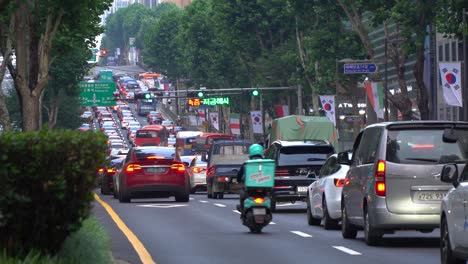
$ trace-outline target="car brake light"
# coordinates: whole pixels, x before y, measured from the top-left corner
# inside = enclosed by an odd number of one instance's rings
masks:
[[[200,167],[195,167],[191,170],[195,173],[199,173],[203,171],[205,169]]]
[[[98,171],[99,172],[103,172],[105,170],[103,168],[99,168]]]
[[[334,179],[334,183],[336,187],[342,187],[344,186],[346,182],[345,179]]]
[[[413,144],[412,149],[430,149],[434,148],[434,145],[432,144],[416,144],[418,145],[414,145]]]
[[[386,186],[385,182],[386,166],[385,161],[381,160],[380,159],[377,163],[375,174],[375,190],[377,195],[380,196],[385,196],[386,194]]]
[[[224,177],[220,176],[222,177],[217,177],[217,182],[229,182],[229,177]]]
[[[179,172],[184,172],[185,170],[185,166],[182,164],[173,164],[172,166],[171,164],[171,169],[177,170]]]
[[[280,168],[276,169],[275,174],[275,176],[280,177],[289,176],[289,172],[288,169],[278,169]]]
[[[160,159],[164,159],[164,157],[162,156],[147,156],[148,161],[149,160]]]
[[[258,197],[254,199],[254,202],[257,204],[263,204],[264,202],[264,198],[260,197]]]
[[[137,164],[129,164],[126,169],[127,174],[128,173],[131,173],[135,171],[136,170],[140,170],[141,168],[141,166]]]
[[[111,173],[115,171],[112,169],[107,169],[107,173]]]

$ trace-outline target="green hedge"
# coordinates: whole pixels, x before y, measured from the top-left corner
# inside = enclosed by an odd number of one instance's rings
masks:
[[[103,134],[92,132],[82,132],[75,130],[52,130],[44,129],[39,131],[22,133],[14,132],[0,134],[0,248],[6,248],[8,254],[13,256],[24,255],[34,249],[46,254],[55,254],[60,248],[68,235],[72,232],[78,230],[82,222],[90,213],[91,203],[93,199],[92,192],[98,167],[105,162],[106,138]]]
[[[23,257],[13,257],[7,256],[6,252],[0,253],[0,263],[5,264],[75,264],[90,263],[109,264],[113,263],[111,252],[110,238],[98,221],[93,216],[83,221],[82,227],[76,232],[67,237],[62,248],[55,256],[51,256],[42,254],[36,250],[31,251]]]

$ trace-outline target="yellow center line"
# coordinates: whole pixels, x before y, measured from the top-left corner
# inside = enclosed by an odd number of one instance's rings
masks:
[[[134,248],[143,264],[156,264],[149,253],[137,237],[127,226],[112,208],[110,205],[105,202],[94,192],[94,197],[96,201],[100,203],[105,209],[121,231],[122,231]]]

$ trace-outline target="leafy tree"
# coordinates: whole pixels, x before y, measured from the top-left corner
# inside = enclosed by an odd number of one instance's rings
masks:
[[[161,13],[161,17],[152,25],[147,30],[144,41],[145,47],[144,51],[145,63],[157,71],[172,79],[180,78],[181,66],[177,63],[180,58],[180,53],[176,37],[179,31],[179,25],[182,13],[181,9],[175,8],[171,9],[167,9],[165,13]]]
[[[54,39],[60,30],[80,29],[86,37],[91,32],[95,32],[99,27],[99,15],[110,6],[111,0],[102,0],[98,1],[92,0],[74,1],[70,0],[52,1],[45,1],[39,0],[29,1],[11,0],[12,8],[2,9],[1,14],[11,18],[8,27],[14,22],[15,33],[11,39],[16,54],[16,67],[8,61],[8,68],[15,82],[15,88],[19,96],[21,108],[23,131],[38,130],[41,126],[41,118],[42,100],[49,78],[49,68],[53,58],[52,49]]]
[[[75,116],[76,112],[74,109],[80,110],[80,102],[77,100],[72,100],[67,97],[78,99],[79,91],[80,93],[78,84],[90,69],[89,64],[85,61],[92,55],[86,44],[79,39],[73,41],[68,38],[59,38],[55,42],[54,49],[54,53],[58,54],[50,68],[50,78],[44,98],[45,104],[44,103],[45,114],[48,121],[49,128],[53,128],[57,125],[59,116],[63,115],[68,116],[69,120],[74,119],[70,117],[74,115],[79,122],[79,114]],[[72,112],[63,110],[72,108]],[[69,101],[64,105],[64,100]],[[75,102],[71,106],[70,102]]]

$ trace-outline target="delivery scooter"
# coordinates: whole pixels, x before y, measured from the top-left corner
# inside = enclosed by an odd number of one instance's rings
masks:
[[[252,233],[261,233],[263,228],[269,224],[272,220],[271,205],[271,191],[274,185],[274,178],[275,164],[274,160],[264,159],[259,159],[257,160],[249,160],[245,162],[245,186],[247,194],[247,197],[244,201],[243,208],[244,212],[241,212],[241,218],[242,224],[248,227]]]

